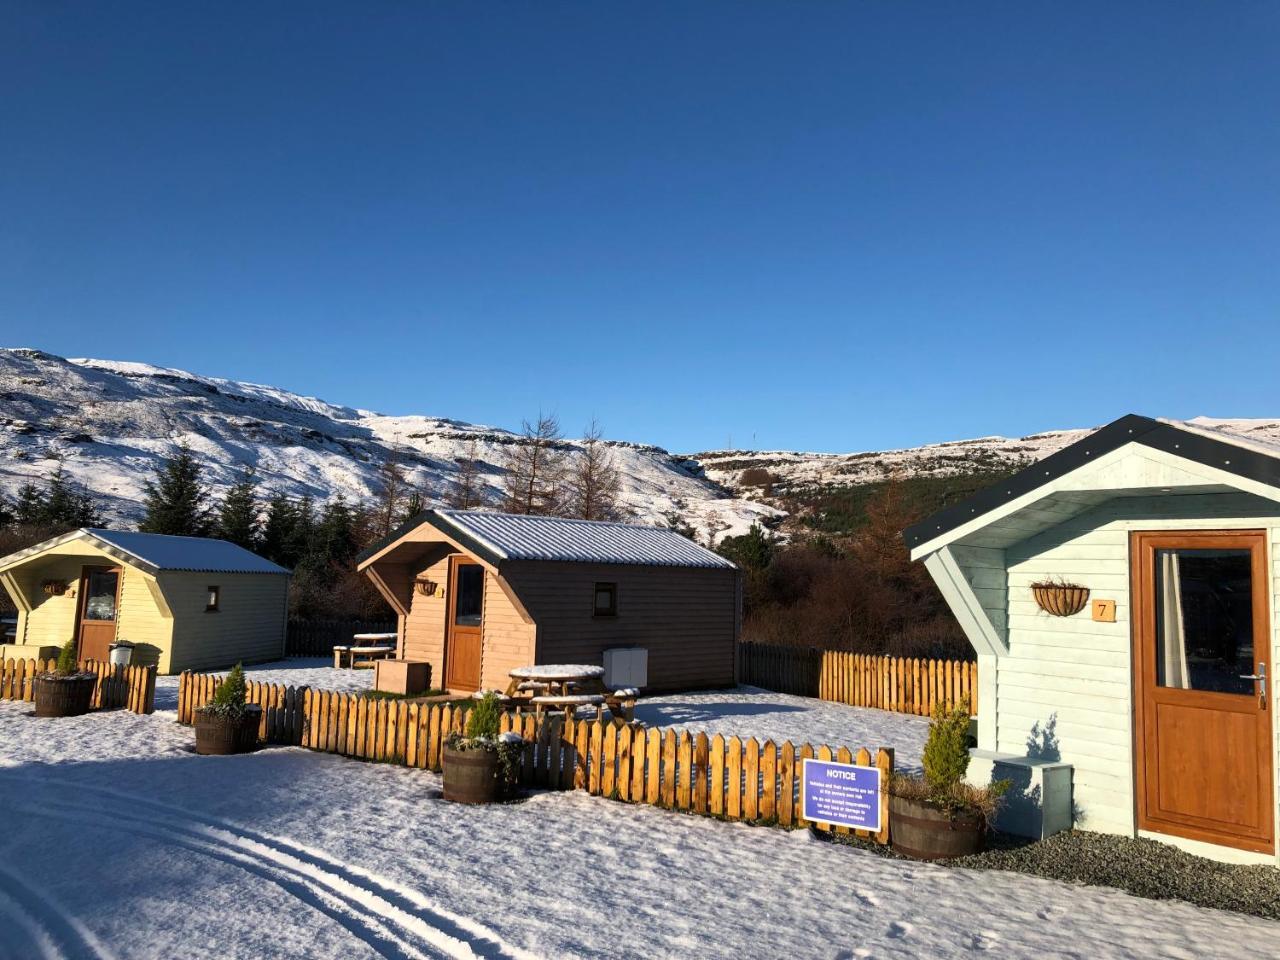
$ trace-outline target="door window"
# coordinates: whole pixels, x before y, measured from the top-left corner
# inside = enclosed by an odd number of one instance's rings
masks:
[[[116,602],[119,573],[115,570],[105,571],[91,571],[87,579],[84,619],[110,622],[116,620]]]
[[[1252,557],[1249,549],[1156,549],[1155,554],[1156,644],[1156,675],[1159,686],[1195,690],[1250,695],[1254,693],[1254,681],[1241,678],[1255,673],[1253,606]]]
[[[454,625],[463,626],[480,626],[482,617],[484,574],[484,568],[475,564],[467,564],[456,567],[457,579]]]

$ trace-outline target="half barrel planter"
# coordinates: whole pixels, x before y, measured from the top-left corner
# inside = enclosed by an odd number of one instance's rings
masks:
[[[444,800],[466,804],[492,803],[505,797],[506,791],[503,781],[500,758],[496,750],[481,749],[457,750],[445,745],[442,758],[443,794]]]
[[[199,708],[195,712],[196,752],[202,755],[228,755],[252,752],[257,748],[262,712],[260,705],[248,704],[243,714],[236,716],[225,716]]]
[[[935,806],[918,800],[890,795],[890,818],[891,846],[897,852],[916,859],[927,860],[951,859],[981,852],[985,846],[986,822],[982,815],[971,813],[951,814]]]
[[[50,718],[79,716],[89,713],[97,680],[95,675],[88,673],[80,673],[67,676],[52,674],[38,676],[33,679],[33,697],[36,717]]]

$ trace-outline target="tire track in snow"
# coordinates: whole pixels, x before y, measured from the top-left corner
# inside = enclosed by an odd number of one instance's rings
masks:
[[[16,943],[0,942],[0,957],[29,958],[38,957],[42,960],[115,960],[114,956],[79,921],[58,905],[53,899],[7,868],[0,867],[0,914],[13,921],[5,931],[21,930],[25,941]]]
[[[111,816],[104,816],[102,805],[88,806],[52,796],[47,803],[94,818],[105,828],[121,828],[118,818],[130,820],[134,834],[150,831],[158,839],[183,846],[262,874],[314,907],[328,913],[380,953],[398,959],[415,941],[438,955],[460,960],[537,960],[536,955],[505,943],[497,934],[477,922],[440,907],[419,892],[290,841],[262,834],[230,822],[144,797],[90,784],[61,781],[60,785],[110,797],[154,812],[145,817],[113,806]],[[46,777],[29,781],[44,787],[60,783]],[[363,930],[350,928],[349,920],[356,917]],[[338,903],[339,916],[334,916],[334,900]]]

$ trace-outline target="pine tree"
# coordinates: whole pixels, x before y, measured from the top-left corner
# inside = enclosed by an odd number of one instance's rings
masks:
[[[218,509],[217,519],[214,528],[218,537],[250,550],[258,550],[260,542],[260,525],[259,506],[256,495],[257,481],[253,467],[245,467],[240,477],[229,489]]]
[[[521,439],[512,446],[508,454],[507,471],[504,481],[504,508],[511,513],[537,515],[557,515],[561,508],[564,473],[563,454],[561,446],[562,436],[558,420],[555,415],[540,415],[534,424],[524,420]]]
[[[201,482],[201,467],[189,447],[181,446],[157,467],[155,477],[145,485],[146,495],[145,502],[146,514],[139,528],[142,532],[189,536],[207,536],[211,526],[208,515],[208,491]]]
[[[719,553],[745,570],[754,573],[764,571],[772,562],[774,546],[773,538],[757,523],[753,523],[746,534],[735,537],[727,537],[722,540],[718,549]]]
[[[15,513],[6,498],[0,497],[0,528],[6,528],[15,524]]]
[[[300,566],[313,550],[317,522],[313,497],[308,496],[303,497],[293,505],[293,521],[286,544],[286,553],[291,559],[291,566]]]
[[[576,455],[568,479],[568,508],[571,516],[588,520],[618,520],[624,515],[619,503],[620,479],[613,457],[604,440],[602,427],[593,419],[584,433],[581,451]]]
[[[482,505],[485,501],[483,483],[480,474],[481,463],[478,457],[478,442],[473,438],[468,441],[464,450],[463,456],[457,459],[458,471],[454,485],[447,498],[449,505],[456,509],[468,510]]]
[[[94,503],[90,496],[78,490],[59,465],[48,480],[46,488],[42,491],[33,482],[27,482],[20,488],[17,501],[12,512],[14,524],[35,527],[47,527],[57,531],[100,526],[102,520]]]
[[[419,489],[413,488],[405,499],[404,505],[397,522],[397,526],[413,519],[426,509],[426,501]]]
[[[259,547],[261,554],[273,562],[290,569],[296,566],[297,558],[290,555],[288,550],[296,522],[296,508],[284,494],[274,494],[268,502],[265,519],[262,526]]]
[[[43,524],[45,515],[44,498],[40,491],[33,482],[27,481],[19,490],[14,507],[15,522],[19,525],[26,526],[32,526]]]
[[[339,495],[325,505],[311,541],[311,546],[305,561],[319,569],[344,568],[350,565],[358,551],[359,541],[356,532],[358,518],[343,495]]]

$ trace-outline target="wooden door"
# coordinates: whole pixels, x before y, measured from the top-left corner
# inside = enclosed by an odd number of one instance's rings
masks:
[[[480,687],[483,628],[482,624],[485,571],[481,565],[465,558],[454,556],[450,561],[448,580],[447,619],[447,635],[445,665],[445,686],[452,691],[474,691]]]
[[[1273,852],[1273,777],[1271,704],[1269,641],[1266,539],[1260,530],[1131,533],[1133,597],[1137,806],[1139,828],[1259,852]]]
[[[82,660],[89,659],[104,661],[109,659],[109,646],[116,639],[120,584],[122,573],[121,568],[92,566],[83,568],[80,586],[77,629],[77,657]]]

